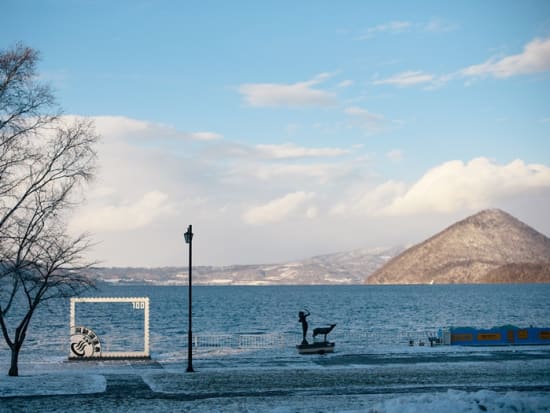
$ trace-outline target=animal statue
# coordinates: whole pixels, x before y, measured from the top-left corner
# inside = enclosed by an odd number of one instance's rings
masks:
[[[337,324],[333,324],[328,327],[323,327],[315,328],[313,331],[313,338],[314,338],[318,335],[324,335],[324,340],[326,343],[326,336],[333,330],[336,325]]]

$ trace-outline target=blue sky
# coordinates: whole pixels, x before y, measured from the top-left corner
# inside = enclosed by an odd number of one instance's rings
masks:
[[[92,256],[107,265],[169,265],[186,263],[182,235],[188,224],[193,224],[202,245],[195,249],[200,264],[262,263],[293,260],[327,252],[415,243],[465,216],[491,206],[505,209],[549,236],[550,230],[550,3],[546,1],[377,2],[357,1],[338,2],[106,1],[4,1],[0,48],[5,49],[19,41],[41,51],[40,77],[51,84],[67,117],[91,117],[103,138],[99,148],[100,171],[85,203],[70,220],[73,231],[90,230],[99,242]]]

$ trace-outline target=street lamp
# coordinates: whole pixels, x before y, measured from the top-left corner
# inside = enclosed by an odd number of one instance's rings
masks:
[[[192,242],[193,236],[192,229],[192,225],[189,225],[186,233],[184,234],[186,243],[189,244],[189,255],[188,278],[188,364],[186,372],[194,372],[192,365]]]

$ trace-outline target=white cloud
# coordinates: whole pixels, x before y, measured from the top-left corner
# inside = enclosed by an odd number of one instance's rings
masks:
[[[384,208],[383,213],[391,215],[404,215],[431,212],[448,213],[465,209],[474,210],[487,207],[501,199],[521,195],[538,188],[550,188],[550,168],[544,165],[532,164],[526,165],[522,160],[516,160],[506,165],[499,165],[484,157],[474,159],[467,163],[458,160],[450,161],[436,167],[429,171],[403,194],[395,198],[391,204]]]
[[[344,80],[338,84],[338,87],[345,88],[352,86],[355,83],[351,80]]]
[[[257,178],[262,181],[266,181],[281,180],[287,183],[299,181],[307,181],[311,184],[316,183],[324,184],[329,182],[333,179],[339,178],[349,172],[349,167],[347,164],[321,163],[305,164],[283,163],[270,164],[262,163],[252,163],[244,167],[240,165],[236,170],[236,174],[242,177],[246,175]]]
[[[224,136],[218,133],[210,131],[203,131],[191,132],[178,130],[174,127],[158,123],[143,121],[120,116],[98,116],[92,118],[98,132],[102,135],[111,138],[137,139],[158,140],[167,139],[205,141],[211,141],[220,139]]]
[[[357,107],[349,107],[344,110],[346,114],[360,118],[368,122],[372,122],[373,123],[381,121],[384,119],[384,115],[375,114],[368,111],[368,110]]]
[[[379,185],[372,187],[363,188],[359,187],[354,195],[346,201],[340,202],[333,207],[330,212],[333,215],[340,215],[344,216],[353,215],[362,216],[369,215],[373,216],[380,215],[381,211],[397,197],[403,193],[406,187],[404,183],[394,181],[390,180]]]
[[[260,157],[270,159],[310,158],[313,157],[335,157],[345,155],[351,153],[351,151],[345,149],[325,147],[326,148],[309,148],[297,146],[291,143],[284,143],[286,144],[258,145],[255,147]]]
[[[545,39],[535,39],[526,45],[522,53],[501,58],[492,58],[483,63],[469,66],[456,72],[440,75],[436,75],[419,71],[406,71],[387,78],[373,81],[373,84],[378,85],[387,84],[399,87],[406,87],[424,84],[428,90],[439,87],[454,79],[467,77],[471,78],[487,76],[493,76],[497,78],[507,78],[512,76],[544,72],[550,71],[550,38]]]
[[[145,193],[140,199],[133,202],[125,201],[115,205],[104,205],[89,207],[80,212],[70,223],[71,228],[75,231],[110,232],[115,232],[133,230],[147,226],[159,218],[172,215],[175,211],[174,205],[170,203],[168,195],[159,191],[153,191]]]
[[[335,103],[335,98],[334,94],[318,89],[313,87],[325,80],[331,75],[323,73],[308,81],[291,84],[261,83],[252,83],[240,85],[238,89],[239,93],[244,96],[246,103],[252,106],[259,107],[271,107],[288,106],[292,107],[313,106],[329,106]]]
[[[403,154],[401,150],[396,149],[389,152],[385,155],[393,162],[400,162],[403,158]]]
[[[203,132],[197,132],[189,133],[188,135],[191,139],[195,140],[204,141],[210,141],[217,140],[222,138],[222,135],[214,132],[209,132],[205,131]]]
[[[373,84],[377,85],[384,84],[397,85],[395,86],[404,87],[411,86],[419,84],[431,83],[436,80],[435,76],[430,74],[419,71],[407,71],[395,75],[388,78],[374,81]]]
[[[243,215],[243,219],[247,224],[258,225],[282,221],[298,211],[302,206],[314,197],[314,193],[298,192],[294,192],[273,200],[265,204],[248,209]],[[317,213],[310,207],[306,209],[304,216],[311,218]]]
[[[355,188],[351,196],[335,205],[330,211],[333,215],[386,216],[401,216],[436,213],[454,213],[460,211],[473,211],[493,206],[509,199],[527,196],[532,190],[550,190],[550,167],[536,164],[526,164],[519,159],[504,165],[500,165],[486,158],[474,158],[467,163],[457,160],[446,162],[428,171],[415,183],[409,186],[404,183],[391,180],[378,185]]]
[[[375,34],[380,33],[399,34],[407,31],[413,27],[412,23],[405,21],[392,21],[390,22],[371,27],[365,30],[363,34],[357,39],[362,40],[366,40],[372,38]]]
[[[410,28],[411,27],[411,23],[406,21],[393,21],[388,23],[380,25],[374,27],[369,29],[369,31],[376,32],[390,32],[399,33]]]
[[[226,141],[217,145],[212,145],[203,155],[215,156],[219,159],[236,158],[246,159],[252,161],[287,160],[296,160],[310,158],[335,158],[351,154],[359,148],[352,147],[348,149],[333,147],[309,147],[299,146],[290,142],[279,144],[260,144],[251,146]]]
[[[491,75],[498,78],[507,78],[515,75],[519,75],[543,72],[550,70],[550,38],[544,39],[534,39],[525,46],[522,53],[501,58],[492,58],[485,62],[480,64],[470,66],[460,71],[463,76],[482,76]]]
[[[457,25],[444,20],[440,18],[434,17],[426,23],[415,23],[407,21],[394,21],[370,27],[363,31],[361,35],[357,38],[360,40],[367,40],[372,38],[377,34],[383,33],[395,35],[415,31],[415,32],[419,31],[439,33],[448,32],[456,30],[458,26]]]
[[[314,206],[310,207],[306,210],[305,215],[308,219],[313,219],[317,217],[318,215],[318,208]]]
[[[350,116],[358,122],[360,126],[369,132],[377,132],[382,131],[385,119],[383,115],[373,113],[365,109],[356,106],[354,107],[349,107],[344,110],[345,113]]]
[[[458,25],[448,22],[440,18],[433,17],[428,23],[426,23],[423,27],[424,30],[428,32],[433,32],[438,33],[454,31],[458,28]]]
[[[120,116],[97,116],[92,118],[97,130],[102,136],[115,137],[128,136],[134,134],[140,134],[148,129],[152,128],[152,124],[148,122]]]

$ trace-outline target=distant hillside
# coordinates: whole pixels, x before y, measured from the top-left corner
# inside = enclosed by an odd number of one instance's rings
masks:
[[[395,248],[361,249],[353,251],[322,255],[300,261],[279,264],[265,265],[237,265],[220,267],[208,266],[201,266],[193,267],[193,283],[197,285],[302,285],[325,284],[361,284],[366,276],[380,267],[404,249],[397,247]],[[144,268],[116,268],[98,267],[91,270],[93,276],[98,279],[112,283],[129,284],[186,285],[188,268],[184,267]]]
[[[506,264],[490,271],[485,276],[485,283],[543,283],[550,282],[550,263],[540,263],[536,264],[530,263],[515,263],[511,264]]]
[[[482,211],[459,222],[421,243],[409,248],[372,274],[365,282],[371,284],[487,283],[550,282],[550,239],[507,213],[496,208]]]

